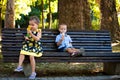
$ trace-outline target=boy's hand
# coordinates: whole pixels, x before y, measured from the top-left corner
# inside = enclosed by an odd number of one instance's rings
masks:
[[[64,36],[63,34],[61,40],[63,41],[64,40]]]

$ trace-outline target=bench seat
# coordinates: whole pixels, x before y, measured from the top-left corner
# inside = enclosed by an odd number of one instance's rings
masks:
[[[113,53],[112,51],[111,44],[111,40],[110,35],[108,31],[82,31],[78,30],[76,31],[72,30],[68,30],[67,34],[70,35],[73,41],[73,46],[78,49],[82,47],[85,49],[85,52],[83,56],[72,57],[66,52],[59,52],[57,51],[57,47],[55,43],[55,39],[57,34],[59,34],[60,33],[56,30],[49,30],[46,29],[42,30],[42,36],[41,41],[43,46],[43,50],[44,52],[42,57],[36,59],[37,62],[120,62],[120,53]],[[23,37],[26,33],[26,29],[16,29],[18,28],[12,29],[8,29],[4,28],[3,30],[2,28],[2,48],[3,62],[18,62],[19,56],[19,52],[22,46],[22,43],[24,39],[24,37]],[[26,58],[25,62],[28,62]]]

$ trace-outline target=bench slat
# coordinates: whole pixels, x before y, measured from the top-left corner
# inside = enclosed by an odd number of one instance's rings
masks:
[[[36,58],[36,62],[120,62],[120,60],[119,57],[74,57],[74,58],[71,58],[71,57],[41,57],[41,58]],[[9,62],[13,61],[13,62],[18,62],[18,57],[8,57],[8,58],[6,57],[4,60],[6,63],[7,61]],[[8,60],[9,60],[9,61]],[[28,62],[28,61],[27,62]]]
[[[114,53],[108,52],[104,53],[100,52],[87,52],[85,53],[84,53],[83,57],[120,57],[120,53]],[[58,52],[60,53],[56,52],[52,53],[54,52],[44,52],[43,55],[43,57],[52,57],[50,56],[55,57],[66,57],[64,56],[69,57],[70,57],[70,54],[66,52]],[[19,55],[19,51],[14,52],[10,51],[9,54],[5,54],[6,52],[7,51],[2,52],[4,53],[3,55],[4,57],[8,57],[12,56],[10,57],[18,56]]]

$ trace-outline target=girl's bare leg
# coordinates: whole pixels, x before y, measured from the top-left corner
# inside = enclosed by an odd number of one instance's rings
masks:
[[[30,56],[30,63],[32,68],[32,72],[35,72],[35,66],[36,64],[34,56]]]
[[[20,53],[19,60],[18,66],[22,66],[23,60],[24,62],[25,55],[21,54]]]

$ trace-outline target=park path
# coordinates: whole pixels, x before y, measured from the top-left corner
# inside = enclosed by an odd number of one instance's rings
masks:
[[[80,76],[74,77],[76,76],[72,77],[38,77],[35,79],[33,80],[120,80],[120,76],[119,75],[115,75],[113,76]],[[0,78],[0,80],[30,80],[27,78],[13,78],[7,77],[9,78]]]

